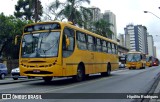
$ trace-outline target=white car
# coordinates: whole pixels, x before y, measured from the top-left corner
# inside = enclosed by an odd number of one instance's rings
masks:
[[[125,68],[125,64],[124,64],[120,62],[119,63],[119,68]]]
[[[14,80],[18,80],[18,78],[27,78],[24,76],[20,76],[20,72],[19,67],[17,68],[12,69],[11,73],[12,77]]]

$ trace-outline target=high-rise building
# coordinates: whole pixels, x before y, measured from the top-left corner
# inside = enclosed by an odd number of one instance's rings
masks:
[[[140,25],[142,32],[142,43],[143,41],[142,45],[142,49],[145,54],[148,54],[148,47],[147,34],[148,34],[147,29],[145,26],[142,26]]]
[[[146,54],[148,53],[147,38],[147,28],[145,26],[139,25],[134,26],[133,24],[130,24],[128,25],[124,28],[125,32],[125,46],[131,50],[129,51],[138,51],[142,52]]]
[[[117,39],[117,34],[116,21],[116,17],[114,13],[109,10],[106,10],[104,14],[103,15],[103,19],[112,24],[114,25],[112,26],[110,26],[111,31],[113,32],[112,36],[108,37],[116,41]]]
[[[90,8],[89,8],[92,12],[93,16],[92,14],[92,20],[93,22],[97,21],[102,18],[102,14],[100,9],[98,7],[94,7],[94,6]]]
[[[134,25],[132,24],[127,25],[124,29],[125,33],[125,47],[126,47],[131,51],[136,51],[136,47],[135,42],[136,44],[135,39]]]
[[[153,56],[154,56],[154,45],[153,36],[148,34],[147,36],[148,46],[148,55]]]
[[[124,34],[119,34],[118,39],[120,40],[119,43],[120,45],[125,47],[125,39]]]
[[[154,46],[154,50],[153,51],[154,57],[157,57],[156,46]]]

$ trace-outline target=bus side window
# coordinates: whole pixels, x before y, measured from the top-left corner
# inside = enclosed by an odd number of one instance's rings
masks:
[[[62,47],[63,51],[63,57],[68,57],[73,53],[75,45],[74,36],[74,30],[69,28],[65,28],[63,32],[63,40],[62,45],[63,43]]]
[[[79,49],[83,50],[87,50],[86,39],[86,34],[82,33],[78,31],[76,33],[77,37],[76,35],[77,39],[77,44],[79,45],[77,45]]]
[[[102,51],[106,53],[107,53],[107,50],[106,41],[102,41]]]
[[[108,53],[112,54],[112,49],[111,44],[112,43],[108,42]]]
[[[112,53],[115,54],[116,54],[116,51],[115,44],[112,43]]]
[[[118,53],[118,48],[116,44],[115,43],[116,53],[117,55]]]
[[[88,50],[93,51],[95,50],[94,43],[94,37],[89,35],[86,37],[88,37],[87,42],[88,40],[87,44]]]
[[[141,61],[143,58],[143,56],[141,54],[140,57]]]
[[[101,52],[102,51],[101,40],[97,38],[96,41],[96,51]]]

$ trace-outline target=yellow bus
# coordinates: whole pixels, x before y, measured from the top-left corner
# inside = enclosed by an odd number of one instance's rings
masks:
[[[146,66],[151,67],[152,67],[152,64],[153,60],[152,62],[153,57],[148,55],[146,55]]]
[[[24,29],[22,38],[21,43],[19,59],[20,74],[23,76],[39,77],[43,78],[45,82],[48,82],[52,80],[52,77],[64,77],[69,76],[73,77],[76,81],[80,81],[84,80],[86,76],[89,76],[89,74],[97,73],[101,73],[102,76],[110,75],[112,70],[114,70],[118,68],[118,52],[117,45],[118,43],[107,38],[80,28],[79,28],[75,26],[70,23],[64,22],[41,22],[37,23],[31,24],[25,26]]]
[[[145,68],[146,64],[146,59],[145,54],[141,52],[135,52],[137,51],[133,52],[129,52],[127,53],[126,64],[127,68],[132,69],[130,68],[137,69]]]

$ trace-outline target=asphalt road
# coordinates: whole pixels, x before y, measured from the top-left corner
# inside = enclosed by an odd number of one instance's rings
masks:
[[[118,97],[122,93],[130,94],[131,93],[147,93],[150,89],[154,82],[155,82],[156,78],[160,72],[160,66],[149,68],[137,70],[127,70],[129,69],[113,71],[111,76],[107,77],[102,77],[98,74],[92,75],[86,80],[82,82],[75,82],[70,78],[57,78],[53,79],[50,83],[45,83],[44,81],[39,78],[31,79],[24,79],[14,80],[10,78],[6,78],[5,80],[0,80],[0,93],[10,93],[14,94],[18,93],[22,94],[29,93],[33,93],[37,94],[41,93],[41,94],[45,93],[49,93],[48,96],[49,98],[53,98],[53,99],[37,100],[24,100],[22,101],[31,102],[60,102],[111,102],[127,102],[136,101],[138,100],[130,99],[114,99]],[[0,100],[0,101],[5,102],[20,102],[23,100],[12,100],[6,99],[8,100]],[[106,96],[113,98],[113,99],[104,99]],[[69,97],[69,99],[64,99],[66,98],[64,97]],[[57,97],[60,99],[55,99]],[[77,97],[81,99],[76,99]],[[59,93],[60,94],[55,94],[55,93]]]

